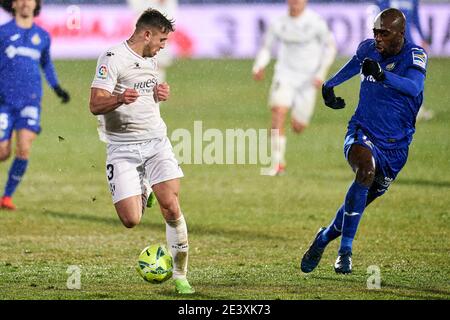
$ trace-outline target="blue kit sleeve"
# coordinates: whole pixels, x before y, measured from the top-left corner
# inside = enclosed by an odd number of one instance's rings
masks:
[[[404,94],[414,97],[418,96],[423,90],[424,88],[425,75],[423,71],[416,68],[409,68],[405,77],[402,77],[391,72],[385,71],[385,77],[384,84],[399,91]]]
[[[50,40],[48,44],[48,45],[43,51],[41,57],[40,63],[46,77],[47,81],[52,88],[54,88],[58,86],[58,81],[53,63],[52,63],[50,55]]]
[[[360,68],[361,68],[360,62],[356,55],[353,58],[345,64],[338,72],[327,81],[323,84],[327,87],[334,87],[346,81],[354,76],[360,72]]]

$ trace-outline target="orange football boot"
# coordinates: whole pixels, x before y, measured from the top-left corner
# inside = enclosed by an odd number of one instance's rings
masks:
[[[1,199],[0,206],[2,209],[11,210],[16,210],[16,206],[14,205],[12,201],[12,197],[7,196],[3,196]]]

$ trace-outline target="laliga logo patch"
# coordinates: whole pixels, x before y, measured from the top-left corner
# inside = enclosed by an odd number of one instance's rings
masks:
[[[395,66],[395,62],[392,63],[387,65],[386,66],[386,70],[389,71],[393,70]]]
[[[36,33],[31,39],[32,44],[37,45],[39,45],[41,42],[41,40],[38,34]]]
[[[99,66],[97,77],[101,79],[106,79],[107,77],[108,70],[106,65],[103,64]]]

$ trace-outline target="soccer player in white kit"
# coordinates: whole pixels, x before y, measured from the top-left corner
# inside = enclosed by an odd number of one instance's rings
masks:
[[[271,108],[272,120],[271,128],[278,130],[278,134],[272,134],[272,166],[267,175],[279,175],[284,173],[286,165],[285,155],[286,145],[286,138],[284,126],[287,113],[291,109],[292,126],[294,133],[300,133],[309,125],[314,109],[316,98],[317,89],[320,88],[336,55],[335,41],[327,26],[326,22],[316,13],[306,7],[307,0],[287,0],[288,8],[288,14],[277,19],[271,24],[265,36],[262,46],[257,55],[252,70],[255,81],[263,80],[265,68],[270,63],[272,47],[275,41],[279,42],[278,58],[275,67],[269,98],[269,104]]]
[[[120,219],[127,228],[131,228],[139,224],[146,205],[150,187],[156,196],[166,223],[166,236],[168,245],[174,260],[173,276],[177,293],[189,294],[194,292],[186,278],[188,257],[188,239],[186,222],[180,208],[178,197],[180,182],[183,173],[177,162],[167,135],[167,128],[160,115],[159,101],[166,101],[171,93],[168,83],[158,83],[157,65],[155,55],[165,46],[169,33],[174,31],[173,21],[169,20],[157,10],[146,10],[137,21],[135,31],[129,39],[108,50],[99,57],[95,76],[91,86],[90,111],[99,118],[99,138],[107,144],[106,175],[115,208]]]
[[[159,11],[164,14],[167,18],[172,20],[175,19],[178,6],[178,0],[126,0],[135,13],[140,15],[143,11],[150,8],[155,9]],[[158,63],[158,67],[159,75],[158,77],[160,82],[164,82],[166,79],[167,69],[173,64],[174,56],[171,50],[171,43],[170,38],[164,49],[159,52],[156,58]]]

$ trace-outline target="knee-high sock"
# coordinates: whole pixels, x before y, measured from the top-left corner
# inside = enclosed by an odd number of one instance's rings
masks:
[[[271,137],[271,144],[272,164],[276,166],[280,164],[285,164],[285,156],[286,144],[287,140],[285,135],[272,134]]]
[[[330,242],[340,236],[342,232],[342,228],[344,212],[344,205],[342,205],[337,211],[335,217],[331,223],[321,235],[322,236],[318,238],[319,244],[320,247],[324,247]]]
[[[185,220],[183,214],[179,219],[166,221],[166,237],[169,249],[172,255],[174,263],[173,277],[174,279],[185,278],[187,273],[188,255],[188,241],[187,228]]]
[[[355,181],[351,186],[348,191],[345,199],[344,210],[344,214],[342,228],[342,235],[340,247],[339,251],[340,253],[352,251],[352,244],[362,215],[366,205],[367,197],[369,188],[364,186],[360,184]]]
[[[15,191],[21,180],[26,171],[27,166],[28,164],[28,160],[19,158],[16,157],[13,162],[10,168],[8,176],[8,180],[5,186],[5,190],[4,195],[5,196],[11,197]]]

